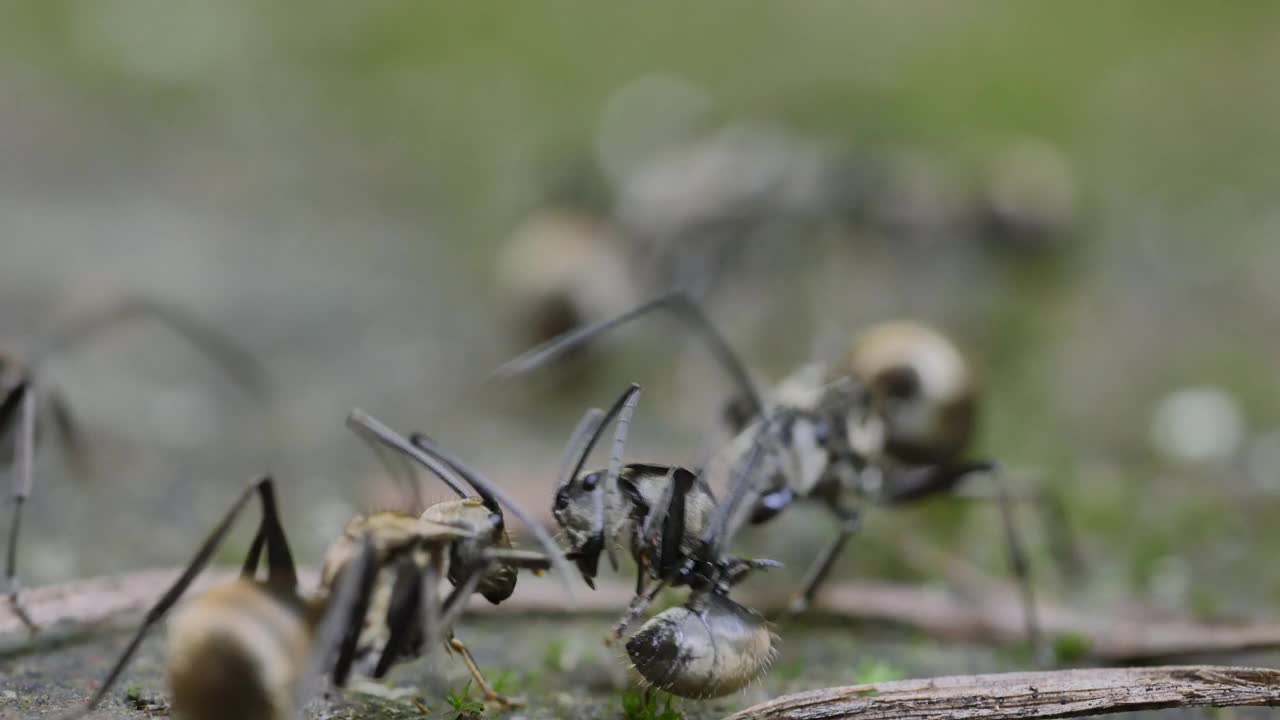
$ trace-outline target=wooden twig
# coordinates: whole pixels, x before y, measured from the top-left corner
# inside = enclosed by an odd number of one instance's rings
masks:
[[[1042,626],[1049,637],[1069,636],[1082,657],[1098,662],[1116,664],[1199,655],[1226,654],[1280,647],[1280,624],[1248,623],[1202,623],[1168,617],[1153,610],[1135,612],[1085,613],[1042,601],[1040,608]],[[1023,636],[1019,599],[1013,590],[987,593],[976,603],[940,588],[877,582],[849,582],[830,586],[815,602],[813,612],[828,618],[904,626],[942,640],[1002,644],[1021,643]],[[21,601],[40,627],[72,626],[79,630],[141,610],[153,603],[175,578],[178,570],[149,570],[112,577],[94,578],[24,591]],[[631,598],[631,587],[619,582],[600,582],[596,591],[580,591],[573,606],[567,605],[563,589],[551,578],[522,577],[517,593],[498,607],[473,602],[468,612],[482,613],[601,614],[620,612]],[[0,638],[4,646],[26,641],[25,627],[4,600],[0,598]],[[774,595],[744,592],[734,597],[766,613],[783,608],[786,598]],[[232,571],[208,571],[198,583],[209,583],[233,576]],[[302,573],[304,587],[314,585],[314,574]]]
[[[780,697],[733,714],[728,720],[907,720],[944,717],[950,720],[1060,718],[1149,709],[1244,706],[1280,706],[1280,670],[1216,666],[1170,666],[1166,667],[1098,669],[976,675],[900,681],[813,690]]]

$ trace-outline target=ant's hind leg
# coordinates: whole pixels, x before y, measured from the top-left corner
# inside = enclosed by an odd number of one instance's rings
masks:
[[[790,616],[802,613],[810,607],[822,584],[826,579],[848,540],[858,529],[860,522],[859,514],[855,511],[832,506],[832,510],[839,520],[838,533],[831,542],[819,555],[806,574],[800,590],[792,598],[785,613]]]

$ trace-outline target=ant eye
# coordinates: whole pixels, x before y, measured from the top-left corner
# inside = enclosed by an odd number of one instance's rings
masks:
[[[886,373],[882,379],[883,387],[887,396],[894,399],[903,400],[912,398],[918,395],[920,391],[920,385],[918,375],[912,370],[905,367],[894,372]]]
[[[583,489],[589,492],[595,490],[600,480],[600,472],[592,473],[584,477],[582,481],[582,485]]]
[[[567,493],[562,489],[555,494],[553,510],[563,510],[568,506],[569,500]]]

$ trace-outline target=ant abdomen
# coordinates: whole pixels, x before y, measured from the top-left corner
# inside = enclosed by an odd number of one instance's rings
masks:
[[[168,673],[175,716],[197,720],[231,717],[258,720],[277,720],[293,716],[294,697],[311,644],[311,629],[306,608],[272,594],[260,584],[243,579],[217,586],[188,603],[170,620]]]
[[[706,698],[722,696],[747,686],[765,673],[775,656],[775,638],[763,616],[717,593],[710,593],[689,604],[669,609],[650,619],[626,644],[628,654],[636,670],[655,687],[681,697]]]

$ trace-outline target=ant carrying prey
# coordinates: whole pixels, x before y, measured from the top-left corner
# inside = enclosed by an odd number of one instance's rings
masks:
[[[858,500],[895,507],[954,492],[970,477],[986,477],[995,487],[1012,568],[1022,590],[1026,636],[1039,649],[1042,645],[1026,554],[1012,517],[1011,499],[996,462],[966,458],[975,428],[976,398],[973,376],[959,351],[942,334],[918,323],[886,323],[855,337],[847,360],[833,367],[806,365],[781,382],[767,403],[736,354],[696,302],[684,293],[676,292],[658,297],[610,320],[579,328],[532,349],[500,367],[493,376],[499,379],[513,378],[547,364],[575,348],[630,321],[655,312],[672,313],[697,333],[735,385],[737,394],[726,406],[725,418],[734,435],[720,461],[735,467],[764,440],[765,452],[755,471],[759,491],[750,512],[751,523],[767,522],[799,498],[818,498],[836,517],[839,527],[836,537],[817,555],[790,607],[797,613],[809,606],[859,522]],[[631,464],[612,475],[653,479],[698,477],[700,473],[663,464]],[[599,552],[598,542],[584,537],[578,565]],[[562,482],[561,494],[590,483],[596,473]],[[1048,501],[1046,510],[1061,530],[1060,507]],[[695,487],[690,496],[696,498],[706,491]]]

